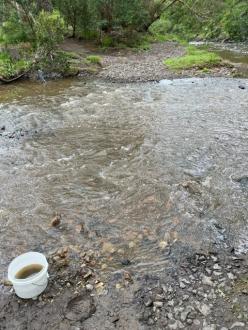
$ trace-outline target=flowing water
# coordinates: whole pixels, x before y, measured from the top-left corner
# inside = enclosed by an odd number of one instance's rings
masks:
[[[155,271],[162,269],[170,256],[175,258],[189,250],[216,246],[224,247],[230,243],[241,253],[248,248],[247,204],[248,190],[247,158],[248,154],[248,80],[226,79],[210,79],[189,79],[140,84],[113,84],[99,81],[65,80],[55,81],[44,84],[25,82],[10,86],[1,86],[0,95],[0,193],[0,249],[1,275],[5,272],[9,260],[22,252],[33,250],[48,252],[61,246],[83,244],[88,248],[99,248],[104,254],[112,253],[112,258],[106,259],[110,269],[118,268],[122,259],[129,258],[137,271],[144,269]],[[62,215],[61,225],[55,228],[49,225],[56,211]]]

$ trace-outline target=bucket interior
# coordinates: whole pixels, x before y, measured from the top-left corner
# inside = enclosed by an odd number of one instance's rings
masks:
[[[8,276],[9,280],[13,283],[26,283],[34,280],[35,279],[39,278],[44,275],[43,274],[47,272],[48,264],[44,255],[41,254],[36,252],[29,252],[17,257],[13,260],[9,266],[8,272]]]

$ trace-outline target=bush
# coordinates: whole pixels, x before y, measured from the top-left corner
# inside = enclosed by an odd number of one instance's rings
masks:
[[[30,67],[31,63],[31,62],[28,61],[23,59],[16,61],[13,60],[8,53],[4,52],[3,51],[0,55],[0,75],[5,78],[7,79],[18,75],[22,73],[28,69]]]
[[[188,69],[196,67],[199,68],[207,68],[218,65],[221,61],[221,58],[217,55],[215,53],[209,52],[205,50],[200,50],[190,45],[187,49],[187,53],[185,56],[166,59],[163,63],[171,69],[179,70],[177,69]]]
[[[108,35],[104,35],[101,41],[101,43],[102,47],[106,48],[111,47],[113,47],[115,43],[113,38],[112,37]]]
[[[65,27],[64,21],[59,12],[54,10],[52,13],[46,12],[42,10],[39,14],[35,24],[36,43],[38,48],[46,55],[53,53],[56,49],[59,43],[63,41],[64,37]]]

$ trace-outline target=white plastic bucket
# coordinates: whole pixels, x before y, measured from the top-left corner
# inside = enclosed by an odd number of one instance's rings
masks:
[[[8,268],[8,278],[10,282],[12,282],[15,292],[19,297],[24,299],[35,298],[45,290],[47,286],[48,280],[48,264],[46,258],[43,254],[36,252],[28,252],[17,257],[11,262]],[[38,264],[43,267],[41,271],[25,279],[20,279],[16,278],[16,274],[23,268],[33,264]]]

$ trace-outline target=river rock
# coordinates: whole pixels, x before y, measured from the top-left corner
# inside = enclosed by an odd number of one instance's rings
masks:
[[[243,327],[245,326],[245,323],[241,322],[237,322],[233,323],[230,329],[233,329]]]
[[[163,302],[159,301],[154,301],[153,303],[153,307],[154,306],[158,308],[161,308],[163,306]]]
[[[203,275],[202,279],[202,283],[205,285],[212,286],[214,286],[214,284],[211,278],[212,277],[210,277]]]
[[[211,311],[210,307],[205,304],[200,304],[202,305],[198,306],[198,310],[200,311],[202,315],[206,316],[209,315],[210,311]]]
[[[60,214],[56,214],[54,218],[53,218],[51,222],[51,226],[55,227],[59,225],[61,222],[61,215]]]

